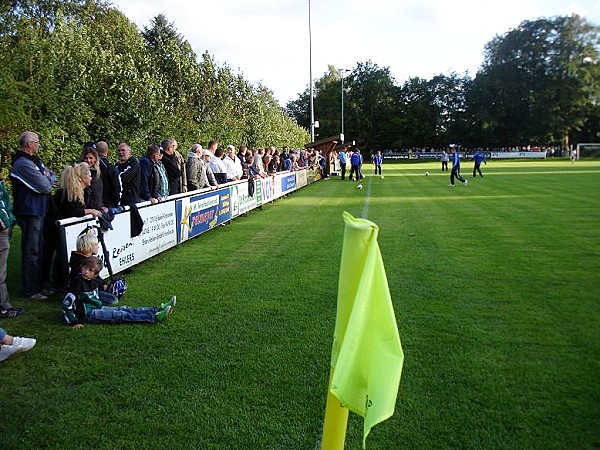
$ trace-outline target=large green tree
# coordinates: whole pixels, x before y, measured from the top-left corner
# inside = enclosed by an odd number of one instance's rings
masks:
[[[27,129],[38,131],[42,140],[41,155],[56,170],[78,158],[83,141],[103,139],[114,145],[126,141],[139,156],[147,146],[169,136],[176,137],[184,148],[193,143],[216,139],[223,143],[247,143],[253,146],[300,146],[308,141],[308,133],[282,111],[268,87],[251,85],[243,76],[234,74],[226,65],[220,66],[205,52],[199,60],[185,39],[163,15],[157,16],[142,32],[120,12],[102,0],[14,0],[0,3],[0,137],[1,172],[6,173],[19,133]]]
[[[565,17],[545,18],[523,22],[516,28],[486,44],[484,62],[474,81],[472,107],[482,131],[490,137],[499,145],[561,143],[569,144],[572,131],[581,129],[592,111],[598,97],[598,71],[596,65],[586,61],[598,61],[599,28],[576,15]]]

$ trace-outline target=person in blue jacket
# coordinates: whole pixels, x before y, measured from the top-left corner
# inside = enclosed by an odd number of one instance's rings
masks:
[[[485,154],[480,150],[478,150],[470,159],[470,160],[474,160],[473,177],[476,177],[477,172],[479,173],[480,177],[483,177],[480,167],[481,163],[487,164]]]
[[[45,167],[42,161],[37,155],[40,145],[39,137],[36,133],[29,131],[24,131],[19,138],[20,149],[12,156],[12,165],[10,173],[13,189],[13,212],[22,231],[21,248],[21,270],[22,292],[24,297],[34,299],[43,300],[48,297],[43,293],[44,283],[42,265],[44,217],[47,211],[50,194],[57,180],[56,175]]]
[[[358,182],[361,178],[360,168],[361,160],[361,156],[358,148],[355,148],[350,158],[351,168],[349,176],[349,180],[352,181],[353,179],[354,174]]]
[[[382,175],[381,170],[382,163],[383,161],[383,157],[381,151],[377,151],[373,158],[373,162],[375,171],[375,175]]]
[[[468,185],[468,181],[460,175],[460,155],[456,148],[457,147],[452,147],[452,166],[450,178],[450,182],[449,186],[454,187],[454,180],[455,178],[462,182],[464,185]]]

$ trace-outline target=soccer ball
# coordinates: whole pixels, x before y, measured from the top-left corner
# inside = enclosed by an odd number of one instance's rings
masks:
[[[426,171],[424,175],[427,176],[429,176],[430,175],[428,171]]]
[[[362,184],[358,184],[357,187],[358,190],[363,189],[363,185]]]
[[[379,177],[382,179],[384,179],[384,176],[382,175]]]

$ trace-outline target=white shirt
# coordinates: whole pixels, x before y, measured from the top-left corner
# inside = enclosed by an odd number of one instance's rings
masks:
[[[209,166],[210,167],[213,173],[227,173],[227,169],[225,164],[222,159],[215,156],[210,157]]]
[[[233,155],[233,160],[228,154],[223,160],[226,167],[227,179],[239,179],[243,176],[243,171],[241,163],[239,159],[236,155]]]

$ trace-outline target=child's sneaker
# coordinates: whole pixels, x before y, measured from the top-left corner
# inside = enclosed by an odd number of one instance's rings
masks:
[[[36,340],[32,338],[14,337],[12,345],[2,345],[0,348],[0,361],[4,361],[11,356],[17,353],[27,351],[34,347],[36,343]]]
[[[172,308],[171,306],[166,306],[166,307],[156,313],[155,318],[156,316],[156,321],[159,322],[163,321],[170,315]]]
[[[160,307],[163,309],[168,306],[170,306],[172,309],[176,304],[176,295],[172,296],[168,302],[164,303],[162,303]]]

